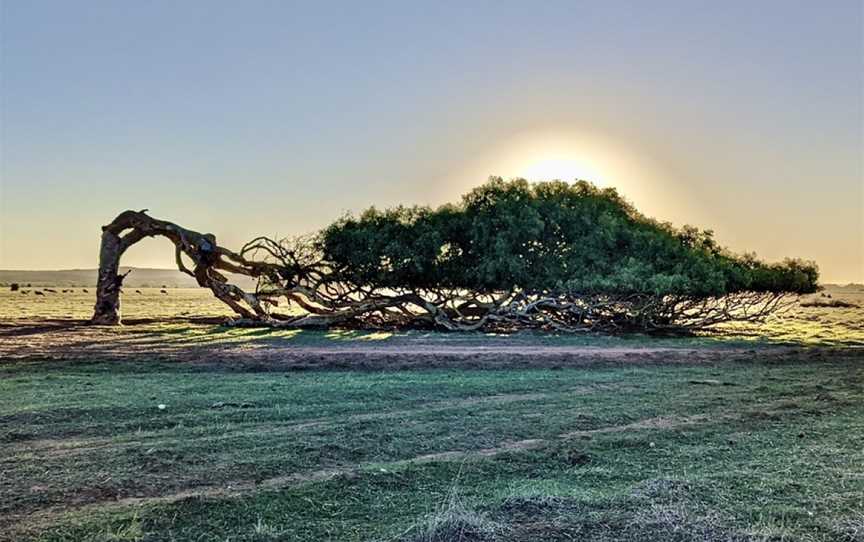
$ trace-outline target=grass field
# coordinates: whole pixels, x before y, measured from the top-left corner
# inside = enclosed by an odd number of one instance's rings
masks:
[[[2,540],[422,541],[864,540],[864,377],[860,309],[801,309],[760,330],[748,330],[732,337],[652,338],[448,335],[237,330],[173,321],[106,330],[49,322],[74,311],[69,297],[38,299],[46,305],[8,312],[20,299],[3,292],[0,337],[0,533]],[[194,301],[199,292],[141,293],[140,318],[213,313]],[[135,297],[125,304],[127,316],[135,312]]]
[[[0,322],[4,319],[29,320],[51,319],[66,320],[79,320],[88,319],[92,314],[95,301],[95,288],[67,287],[52,287],[58,293],[46,292],[44,287],[24,288],[28,293],[12,292],[7,288],[0,290]],[[175,288],[165,289],[166,294],[161,294],[162,288],[126,288],[122,300],[123,317],[129,319],[156,319],[197,316],[229,317],[232,313],[228,307],[213,296],[209,290],[198,288]],[[45,295],[35,295],[36,291],[41,291]],[[62,294],[63,289],[73,290]]]

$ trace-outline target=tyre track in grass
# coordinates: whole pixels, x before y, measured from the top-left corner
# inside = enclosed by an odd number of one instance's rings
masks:
[[[592,385],[582,385],[551,393],[497,394],[486,396],[434,401],[420,405],[414,408],[311,419],[294,423],[274,425],[264,422],[258,426],[243,430],[226,432],[216,435],[198,435],[192,436],[182,435],[170,440],[163,435],[150,435],[143,438],[120,442],[110,438],[99,438],[39,439],[15,443],[8,448],[10,459],[22,458],[21,456],[35,455],[40,458],[65,457],[88,453],[94,450],[107,448],[116,449],[183,442],[210,441],[267,435],[287,434],[311,429],[332,428],[346,423],[382,420],[414,416],[418,414],[439,412],[475,406],[489,406],[504,405],[517,402],[533,402],[573,395],[583,395],[605,391],[618,391],[635,388],[630,385],[599,383]]]
[[[216,485],[201,485],[162,495],[126,497],[118,499],[93,500],[68,506],[58,506],[33,510],[6,518],[6,528],[8,532],[20,534],[49,527],[70,513],[80,514],[132,507],[174,503],[189,499],[230,498],[252,495],[256,492],[289,489],[311,483],[326,481],[341,476],[350,477],[368,473],[395,470],[411,465],[439,462],[467,461],[493,457],[507,453],[540,449],[576,438],[601,434],[612,434],[642,431],[665,431],[687,427],[695,427],[723,421],[728,422],[744,419],[754,412],[770,413],[780,416],[792,413],[788,408],[772,408],[778,405],[788,404],[787,399],[763,404],[751,405],[750,410],[734,412],[721,412],[713,416],[705,414],[689,416],[654,416],[628,423],[606,426],[594,429],[563,433],[552,439],[528,439],[516,441],[504,441],[495,447],[470,450],[455,450],[436,452],[385,462],[364,462],[342,467],[337,467],[273,477],[261,480],[242,480]]]

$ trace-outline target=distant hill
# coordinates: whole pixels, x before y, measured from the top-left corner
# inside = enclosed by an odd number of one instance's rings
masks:
[[[91,287],[96,285],[97,279],[97,269],[72,269],[70,270],[39,271],[27,270],[0,270],[0,286],[7,286],[12,283],[17,283],[25,285],[43,286]],[[132,270],[123,283],[125,287],[146,287],[193,288],[198,286],[195,279],[175,269],[164,269],[121,267],[121,273]],[[254,288],[254,281],[244,276],[229,275],[229,279],[242,288]]]

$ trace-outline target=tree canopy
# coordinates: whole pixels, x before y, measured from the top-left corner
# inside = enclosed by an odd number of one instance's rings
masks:
[[[508,180],[494,178],[463,196],[460,202],[436,208],[401,206],[384,210],[370,208],[357,217],[345,216],[322,231],[317,241],[322,258],[333,267],[333,279],[378,287],[403,288],[454,288],[485,292],[520,290],[534,292],[565,292],[573,294],[628,294],[721,296],[744,291],[807,293],[817,290],[818,270],[814,263],[791,259],[770,265],[751,255],[737,256],[715,243],[712,231],[686,226],[680,229],[642,215],[612,188],[599,188],[583,180],[572,184],[559,181],[532,184],[522,179]]]

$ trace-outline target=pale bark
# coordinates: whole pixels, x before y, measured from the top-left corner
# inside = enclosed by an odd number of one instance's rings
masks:
[[[270,263],[250,262],[230,251],[218,246],[214,234],[204,234],[183,228],[173,223],[155,219],[147,215],[145,211],[125,211],[103,228],[100,251],[100,259],[95,308],[91,323],[95,324],[114,325],[121,323],[120,287],[125,276],[119,274],[120,258],[128,248],[145,237],[163,236],[175,244],[175,257],[179,270],[195,278],[200,286],[209,288],[217,298],[224,302],[240,317],[266,321],[268,314],[257,297],[228,282],[220,270],[257,277],[270,270]],[[183,260],[184,255],[193,263],[193,268],[189,270]]]

